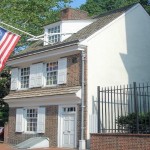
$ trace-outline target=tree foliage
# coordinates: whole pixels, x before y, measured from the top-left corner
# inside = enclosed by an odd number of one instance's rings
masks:
[[[22,30],[30,33],[36,36],[37,35],[39,35],[43,33],[43,26],[51,23],[57,20],[58,18],[58,11],[63,8],[67,6],[71,1],[72,0],[1,0],[0,7],[0,17],[1,21],[2,21],[13,26]],[[29,39],[29,36],[25,35],[22,33],[15,30],[14,32],[19,34],[21,37],[20,45],[25,45],[25,42],[28,37]],[[1,24],[0,24],[1,26],[5,27],[7,27]],[[11,30],[12,32],[12,28],[8,28]]]
[[[101,13],[107,12],[112,10],[120,8],[125,6],[130,5],[134,3],[138,3],[138,2],[142,4],[145,9],[146,9],[149,14],[150,14],[150,5],[148,5],[148,1],[146,0],[87,0],[87,2],[85,4],[81,5],[80,9],[84,10],[88,12],[90,16],[97,15]]]
[[[33,35],[39,35],[43,33],[43,26],[49,24],[58,20],[59,18],[59,13],[60,9],[64,8],[72,1],[70,0],[1,0],[0,9],[0,21],[1,21],[14,27],[29,33]],[[9,109],[8,104],[3,101],[3,98],[9,93],[10,83],[10,72],[8,68],[6,68],[1,72],[0,73],[0,126],[4,125],[4,124],[8,119],[8,111]],[[17,47],[20,48],[28,46],[28,44],[31,44],[31,42],[26,42],[27,39],[30,38],[28,35],[23,34],[23,33],[8,27],[0,23],[0,27],[1,26],[11,31],[20,35],[21,35],[21,39]]]
[[[5,68],[1,73],[0,71],[0,126],[4,126],[4,123],[8,121],[8,113],[9,109],[8,104],[3,101],[3,98],[9,93],[10,85],[10,73],[9,68]]]

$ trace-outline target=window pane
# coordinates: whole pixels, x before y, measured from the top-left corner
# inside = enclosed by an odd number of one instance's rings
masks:
[[[48,39],[50,43],[51,42],[59,42],[60,40],[60,34],[52,34],[54,35],[49,35]],[[51,33],[60,33],[60,26],[56,26],[56,27],[48,29],[48,33],[50,34]]]
[[[58,66],[58,62],[50,62],[52,63],[47,63],[47,70],[46,68],[47,72],[47,75],[46,80],[47,78],[46,85],[53,85],[57,84],[57,78]]]
[[[26,68],[22,68],[21,71],[21,88],[28,88],[29,86],[29,80],[30,68],[28,67]]]
[[[27,119],[26,117],[27,121],[27,131],[37,131],[37,109],[27,109]]]

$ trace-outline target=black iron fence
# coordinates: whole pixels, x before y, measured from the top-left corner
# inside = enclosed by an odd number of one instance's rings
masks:
[[[100,88],[98,85],[98,132],[101,133],[141,133],[143,134],[150,133],[150,85],[148,84],[136,84],[135,82],[131,85],[124,86],[120,86],[105,88]]]

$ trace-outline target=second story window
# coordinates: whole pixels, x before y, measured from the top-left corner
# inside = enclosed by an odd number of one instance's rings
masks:
[[[46,72],[47,72],[46,75],[46,85],[56,85],[57,84],[57,80],[58,68],[58,62],[50,62],[52,63],[47,63]]]
[[[48,31],[49,36],[48,37],[48,41],[52,43],[55,43],[60,41],[60,33],[59,35],[60,31],[60,26],[56,26],[56,27],[49,28]]]
[[[21,71],[21,88],[29,88],[29,82],[30,68],[28,67],[26,68],[22,68]]]

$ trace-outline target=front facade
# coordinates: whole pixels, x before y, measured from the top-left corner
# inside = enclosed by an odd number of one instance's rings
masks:
[[[135,82],[149,82],[150,80],[149,75],[150,71],[149,67],[150,45],[148,41],[150,38],[150,31],[149,27],[150,23],[150,18],[140,4],[136,4],[89,19],[85,14],[80,12],[80,15],[74,10],[67,9],[62,12],[63,20],[47,26],[45,26],[44,46],[32,47],[10,58],[7,65],[12,67],[11,86],[11,91],[9,95],[5,97],[5,101],[9,104],[10,108],[9,123],[8,142],[13,143],[16,138],[18,143],[32,136],[41,136],[48,137],[49,139],[50,146],[57,147],[75,148],[79,146],[78,141],[81,140],[82,123],[83,119],[84,121],[84,138],[89,145],[90,133],[93,132],[90,117],[94,112],[93,107],[93,101],[97,101],[97,86],[111,86]],[[82,107],[86,108],[84,110],[84,119],[81,117]],[[84,105],[82,106],[83,100],[83,94],[84,96]],[[84,82],[84,93],[82,90]],[[83,60],[85,64],[83,70]],[[83,50],[85,56],[83,56]]]
[[[73,54],[59,59],[52,59],[53,61],[42,63],[38,63],[17,68],[12,68],[12,83],[10,95],[10,100],[7,96],[10,108],[9,127],[9,137],[8,142],[14,144],[21,142],[29,138],[29,137],[38,136],[48,137],[50,141],[50,146],[57,147],[77,147],[77,140],[79,135],[80,129],[76,127],[80,120],[80,108],[81,92],[80,77],[79,75],[81,70],[80,66],[81,60],[79,51],[77,54]],[[61,83],[57,83],[60,77],[61,79]],[[63,69],[60,69],[61,66]],[[61,70],[61,74],[59,71]],[[61,76],[59,77],[59,73]],[[68,143],[65,142],[68,141]]]

